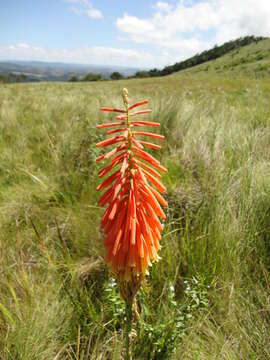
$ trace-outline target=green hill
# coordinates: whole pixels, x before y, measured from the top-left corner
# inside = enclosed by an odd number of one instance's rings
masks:
[[[270,74],[270,39],[265,39],[258,42],[253,42],[253,43],[236,50],[233,50],[219,58],[197,66],[189,71],[194,72],[215,72],[225,74],[248,76],[255,77],[255,78],[269,76]]]
[[[198,71],[206,71],[210,70],[219,71],[224,71],[228,70],[245,72],[245,75],[264,76],[268,74],[269,67],[270,39],[261,37],[248,36],[227,42],[222,45],[213,47],[212,49],[204,51],[203,52],[185,60],[166,67],[160,70],[154,69],[147,71],[136,72],[135,77],[143,78],[147,77],[166,76],[181,71],[193,71],[194,67]]]

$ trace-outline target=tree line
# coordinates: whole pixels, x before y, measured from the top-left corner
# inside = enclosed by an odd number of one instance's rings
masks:
[[[23,82],[27,82],[29,81],[28,77],[24,74],[16,74],[10,73],[6,75],[2,74],[0,74],[0,83],[14,83]]]
[[[10,73],[8,74],[0,74],[0,84],[13,83],[40,81],[37,79],[29,78],[27,75],[23,74],[16,74]],[[101,74],[89,73],[87,75],[82,78],[80,78],[74,75],[70,77],[71,78],[67,81],[74,82],[83,81],[87,82],[92,81],[96,81],[105,80],[102,76]],[[120,80],[126,78],[121,73],[116,71],[111,74],[110,77],[111,80]]]
[[[101,74],[89,73],[87,75],[82,78],[80,78],[74,75],[69,79],[70,82],[74,82],[83,81],[87,82],[92,81],[96,81],[105,80],[102,76]],[[110,75],[110,79],[113,80],[120,80],[126,78],[120,72],[116,71]]]

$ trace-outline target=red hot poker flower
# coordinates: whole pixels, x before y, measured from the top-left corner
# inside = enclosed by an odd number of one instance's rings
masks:
[[[109,129],[106,134],[115,135],[98,143],[96,147],[107,147],[116,144],[115,148],[98,157],[96,161],[101,161],[110,159],[110,163],[105,166],[99,173],[99,178],[110,175],[100,183],[97,190],[105,190],[99,201],[100,206],[107,206],[101,222],[101,226],[105,235],[106,260],[119,280],[129,281],[138,276],[144,276],[150,264],[159,259],[158,254],[163,226],[161,220],[166,217],[160,205],[167,206],[167,202],[160,193],[165,193],[166,189],[160,181],[161,176],[160,172],[168,172],[157,159],[145,151],[145,147],[160,149],[159,145],[139,139],[142,136],[151,137],[161,141],[163,136],[150,132],[133,130],[133,127],[157,127],[160,123],[147,121],[137,120],[138,115],[150,113],[151,109],[147,109],[131,113],[130,111],[139,106],[147,104],[147,100],[141,101],[129,107],[127,90],[123,88],[123,98],[125,110],[116,108],[102,107],[102,112],[114,112],[122,114],[116,116],[116,122],[96,125],[98,129]]]

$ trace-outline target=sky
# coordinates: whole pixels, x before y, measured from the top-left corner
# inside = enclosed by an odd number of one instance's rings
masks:
[[[107,65],[115,65],[144,68],[162,67],[185,59],[195,54],[219,44],[245,35],[270,36],[270,0],[169,0],[165,1],[147,0],[0,0],[0,60],[30,60]]]

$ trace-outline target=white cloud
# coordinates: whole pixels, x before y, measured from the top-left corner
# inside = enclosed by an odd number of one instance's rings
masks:
[[[77,15],[86,15],[91,18],[94,19],[103,19],[103,15],[101,11],[95,8],[90,0],[67,0],[68,3],[72,4],[71,9],[71,11]]]
[[[87,15],[91,18],[96,19],[102,19],[103,17],[103,16],[100,10],[98,10],[92,7],[89,7],[87,11]]]
[[[269,0],[204,0],[197,2],[186,0],[178,0],[177,4],[173,7],[166,2],[158,1],[154,6],[155,10],[151,18],[140,18],[126,13],[121,17],[116,20],[116,25],[119,30],[126,35],[126,40],[155,47],[168,52],[167,62],[173,62],[176,55],[178,59],[185,58],[195,53],[212,46],[216,43],[220,44],[224,42],[241,36],[250,35],[255,35],[270,36],[270,7]]]
[[[19,43],[17,46],[19,47],[17,48],[28,49],[30,48],[30,45],[26,43]]]
[[[202,31],[207,30],[210,23],[217,25],[217,17],[210,4],[206,2],[194,4],[193,6],[187,6],[181,2],[175,8],[168,12],[163,12],[159,11],[161,2],[156,3],[156,9],[158,9],[150,19],[140,19],[134,16],[124,14],[122,18],[118,18],[116,22],[117,27],[122,31],[128,34],[133,41],[145,43],[157,43],[157,45],[168,45],[170,48],[175,42],[178,47],[178,39],[183,37],[187,32]]]
[[[154,58],[150,53],[133,49],[124,49],[118,48],[97,46],[93,47],[87,46],[71,49],[48,49],[38,46],[32,46],[28,44],[15,44],[17,45],[0,46],[0,60],[29,60],[52,61],[75,63],[95,64],[108,65],[136,66],[147,66],[147,64],[154,62]]]
[[[85,5],[87,6],[89,2],[89,0],[66,0],[69,2],[74,4]]]
[[[165,2],[159,1],[155,4],[154,8],[155,8],[162,11],[169,11],[171,10],[171,6],[167,3]]]
[[[219,20],[219,25],[217,33],[217,42],[220,43],[240,36],[249,35],[270,36],[270,4],[268,0],[240,0],[236,1],[230,0],[219,0],[220,6],[218,10]]]
[[[155,29],[154,25],[151,21],[138,19],[137,17],[133,16],[129,16],[128,14],[124,14],[123,18],[121,18],[117,19],[117,25],[119,29],[129,34],[134,37],[135,40],[137,35],[139,36],[139,39],[143,39],[146,34],[152,33]]]

